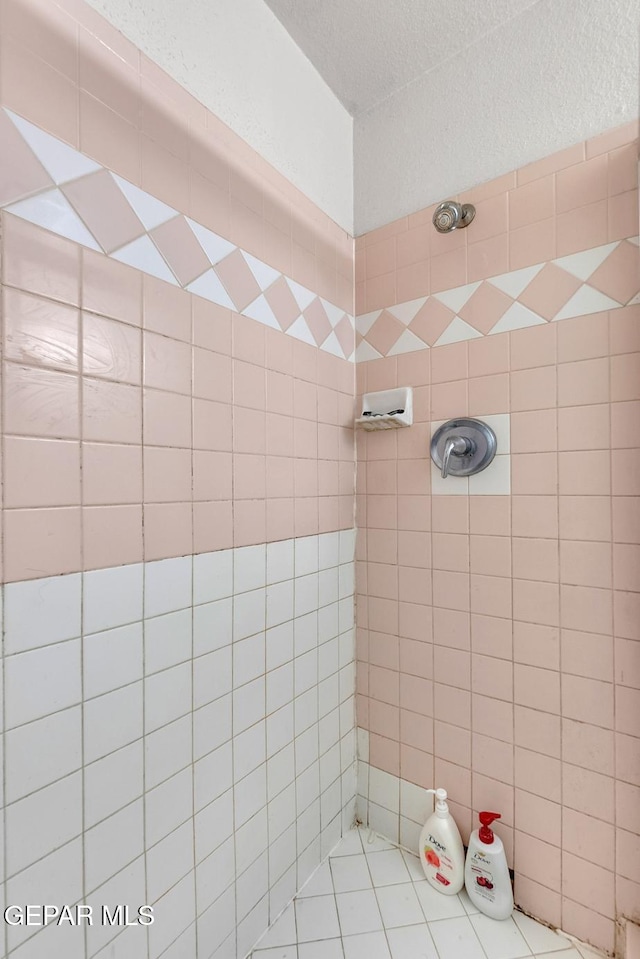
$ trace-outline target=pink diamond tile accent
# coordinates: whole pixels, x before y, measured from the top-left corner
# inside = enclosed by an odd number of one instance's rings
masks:
[[[239,248],[225,258],[214,267],[216,273],[219,277],[235,305],[237,310],[241,311],[261,295],[261,291],[249,267],[243,257]]]
[[[183,216],[178,216],[152,230],[149,235],[171,268],[181,285],[185,286],[193,280],[208,270],[210,266],[209,261]]]
[[[590,285],[621,303],[626,303],[640,290],[640,250],[632,243],[623,242],[618,246],[588,280]]]
[[[330,322],[319,298],[317,298],[302,312],[307,324],[318,346],[322,344],[327,338],[331,332],[332,328]]]
[[[452,321],[455,315],[453,311],[433,297],[429,297],[424,305],[418,312],[409,325],[409,329],[422,340],[431,346],[435,343]]]
[[[459,311],[459,316],[475,329],[484,334],[489,332],[512,304],[513,299],[490,284],[483,282]]]
[[[399,320],[385,309],[380,316],[372,326],[366,338],[369,343],[384,357],[397,341],[406,328]]]
[[[578,279],[552,263],[548,263],[544,267],[528,285],[518,298],[519,302],[546,319],[551,320],[573,295],[582,284]]]
[[[0,141],[2,145],[3,161],[0,167],[0,204],[5,205],[53,186],[53,182],[43,167],[26,144],[4,112],[0,111]]]
[[[354,329],[346,313],[336,326],[334,331],[346,358],[350,357],[353,352],[355,347],[354,336]]]
[[[61,190],[107,254],[112,252],[145,234],[145,228],[116,184],[108,171],[102,170],[61,186]]]
[[[282,329],[287,330],[294,322],[300,314],[300,309],[284,277],[282,276],[266,290],[264,295],[268,302]]]

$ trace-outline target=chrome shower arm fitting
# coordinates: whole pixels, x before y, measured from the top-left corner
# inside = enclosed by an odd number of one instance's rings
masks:
[[[475,216],[475,207],[471,204],[461,204],[455,201],[449,200],[439,204],[433,215],[432,221],[437,231],[441,233],[448,233],[459,228],[465,228],[472,222]]]
[[[472,442],[467,438],[460,436],[453,436],[446,441],[442,458],[442,463],[441,474],[443,479],[447,477],[449,473],[449,469],[450,459],[452,455],[459,456],[464,456],[471,452]]]

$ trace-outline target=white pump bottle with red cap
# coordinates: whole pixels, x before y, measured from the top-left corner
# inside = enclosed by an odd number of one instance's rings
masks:
[[[501,920],[509,918],[513,910],[513,892],[503,843],[490,827],[494,820],[501,818],[499,813],[484,811],[479,813],[481,828],[472,832],[469,842],[465,866],[465,884],[468,895],[477,908],[491,918]]]

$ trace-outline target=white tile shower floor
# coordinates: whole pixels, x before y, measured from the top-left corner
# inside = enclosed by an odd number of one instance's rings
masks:
[[[509,920],[498,922],[490,919],[477,911],[464,891],[458,896],[443,896],[425,881],[418,858],[382,839],[363,827],[349,832],[256,946],[252,954],[253,959],[528,959],[597,959],[598,953],[517,912]]]

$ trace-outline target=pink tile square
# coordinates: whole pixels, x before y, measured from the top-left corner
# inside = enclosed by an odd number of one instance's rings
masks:
[[[623,242],[610,254],[604,262],[592,275],[589,279],[589,285],[594,287],[620,303],[626,303],[640,290],[640,259],[638,249],[632,244]]]
[[[518,301],[547,320],[551,320],[560,310],[581,285],[580,281],[552,263],[547,263],[519,296]]]
[[[511,576],[511,546],[509,537],[503,536],[485,536],[471,535],[470,540],[470,568],[472,573],[485,574],[489,576],[506,577]]]
[[[84,309],[96,313],[138,326],[142,324],[142,274],[134,269],[102,255],[89,250],[82,250],[82,301]]]
[[[7,214],[3,218],[3,260],[4,282],[20,289],[74,305],[80,305],[80,257],[81,249],[78,245]],[[46,262],[48,269],[42,270],[42,264]]]
[[[556,174],[556,209],[559,214],[594,202],[603,199],[607,196],[607,155],[602,155],[585,161],[561,171]]]
[[[514,230],[553,216],[555,212],[555,179],[554,175],[544,176],[509,191],[509,229]]]
[[[55,371],[18,366],[12,363],[5,363],[4,376],[4,426],[8,433],[64,439],[70,439],[79,437],[79,385],[77,376]]]
[[[193,552],[192,519],[192,504],[188,503],[173,503],[147,504],[144,508],[144,543],[145,561],[156,560],[169,557],[186,555]]]
[[[468,341],[469,377],[485,376],[509,371],[509,333],[495,334],[490,337],[482,337]]]
[[[588,495],[605,496],[609,494],[611,489],[611,477],[610,458],[608,452],[602,451],[580,451],[578,452],[561,452],[558,457],[559,465],[559,488],[562,495],[584,496]]]
[[[558,411],[554,409],[526,412],[519,412],[511,414],[511,452],[516,453],[529,453],[553,451],[558,447]]]
[[[563,539],[607,541],[611,540],[611,528],[610,503],[607,496],[575,496],[567,495],[560,497],[559,506],[560,535]]]
[[[464,306],[460,309],[459,314],[466,322],[482,333],[488,333],[513,303],[513,299],[488,283],[481,283]]]
[[[81,557],[81,510],[77,507],[70,508],[7,510],[4,517],[4,543],[6,554],[4,565],[4,575],[6,583],[76,572],[82,568]]]
[[[539,410],[556,407],[556,369],[549,366],[535,369],[517,371],[511,373],[510,381],[511,389],[511,411]]]
[[[640,368],[640,354],[631,354],[624,356],[615,356],[611,358],[611,398],[614,403],[612,417],[612,432],[617,433],[617,441],[614,446],[638,446],[634,438],[637,433],[637,408],[635,404],[640,397],[640,389],[638,373]],[[621,440],[623,424],[627,430],[627,440]]]
[[[554,324],[548,324],[510,332],[511,370],[518,370],[530,369],[555,364],[557,353],[557,334],[558,326]],[[563,321],[563,325],[567,323],[572,321]]]
[[[321,345],[326,339],[331,332],[331,325],[320,299],[316,298],[304,311],[303,315],[312,334],[317,344]]]
[[[516,229],[511,230],[509,238],[509,270],[516,270],[556,258],[556,218],[551,217]]]
[[[430,263],[431,278],[430,285],[432,292],[437,292],[454,288],[463,285],[467,282],[467,249],[463,247],[452,251],[432,256]]]
[[[68,183],[61,188],[66,197],[104,250],[109,253],[127,244],[145,233],[145,228],[107,170],[103,170]]]
[[[260,295],[261,291],[240,250],[236,250],[213,267],[238,310],[243,310]]]
[[[525,622],[542,625],[557,626],[559,622],[559,615],[560,600],[558,587],[557,583],[551,583],[514,579],[513,584],[513,614],[515,619]]]
[[[583,630],[587,632],[610,633],[612,629],[612,596],[610,590],[591,587],[568,585],[561,585],[561,626],[571,629]]]
[[[559,363],[607,356],[609,352],[608,339],[608,313],[598,313],[589,316],[585,316],[564,320],[557,324],[557,337],[558,359]]]
[[[144,389],[144,429],[145,443],[158,446],[190,448],[191,444],[191,403],[189,397],[158,390]]]
[[[142,356],[140,331],[126,324],[87,313],[82,314],[82,367],[85,375],[115,380],[135,385],[140,384],[142,372]]]
[[[265,339],[266,329],[261,323],[241,315],[234,314],[232,326],[232,354],[235,358],[264,367],[265,363]],[[296,346],[304,347],[308,350],[312,350],[314,355],[314,363],[316,350],[305,343],[294,344],[294,358],[295,356]]]
[[[558,406],[563,407],[606,403],[609,398],[609,363],[607,358],[598,358],[562,364],[558,368]]]
[[[513,653],[513,642],[512,638],[513,626],[510,620],[476,614],[471,615],[472,646],[473,652],[488,657],[495,657],[511,661]]]
[[[510,578],[495,576],[488,576],[472,573],[470,579],[471,612],[507,618],[512,615],[512,595]]]
[[[562,660],[564,673],[610,682],[614,680],[614,641],[608,636],[567,629],[562,629],[561,636]]]
[[[369,331],[366,338],[369,343],[380,353],[384,356],[388,353],[389,349],[393,346],[405,330],[404,325],[391,314],[384,310],[378,319],[377,319]]]
[[[181,501],[191,500],[192,477],[191,450],[185,450],[146,446],[144,450],[144,499],[145,503]]]
[[[557,225],[557,256],[564,256],[604,244],[608,241],[607,224],[607,200],[600,200],[567,212],[559,214],[556,221]]]
[[[220,501],[218,502],[199,502],[193,504],[193,548],[196,553],[206,552],[219,549],[227,549],[233,547],[233,505],[231,501]]]
[[[444,646],[449,646],[468,650],[470,646],[470,619],[468,611],[456,610],[451,610],[443,608],[433,608],[433,622],[434,642]]]
[[[471,416],[478,416],[506,412],[509,408],[509,376],[506,372],[498,375],[479,377],[471,379],[468,384],[469,398],[469,411]]]
[[[473,495],[469,498],[470,514],[470,530],[472,534],[494,534],[494,536],[509,536],[511,531],[511,503],[509,497],[484,495],[480,496]]]
[[[301,313],[300,309],[291,291],[284,278],[280,276],[265,292],[265,296],[281,327],[284,330],[288,329]]]
[[[512,453],[511,458],[512,480],[512,493],[518,497],[555,497],[558,491],[558,471],[557,458],[554,453],[534,453],[524,454]],[[547,504],[543,516],[548,520],[548,511],[556,511],[558,507],[554,504]],[[525,505],[521,503],[517,509],[521,512]],[[516,527],[514,522],[514,533]],[[516,514],[514,509],[514,518]]]
[[[521,538],[513,538],[513,574],[519,579],[557,583],[559,578],[559,561],[557,540],[551,539]]]
[[[491,238],[468,244],[467,253],[467,282],[472,282],[505,273],[509,270],[509,236],[506,232]]]
[[[214,351],[225,356],[231,355],[231,324],[232,314],[230,310],[209,302],[199,297],[191,295],[191,300],[193,315],[193,321],[192,342],[194,346]]]
[[[82,509],[83,539],[83,569],[88,570],[140,562],[143,558],[142,509],[140,505],[86,507]]]
[[[97,443],[83,443],[82,452],[82,489],[83,505],[87,506],[141,503],[143,498],[142,465],[142,447]]]
[[[79,312],[75,308],[5,287],[2,298],[5,321],[5,335],[4,348],[5,358],[21,363],[69,372],[78,372],[79,334]]]
[[[568,450],[586,450],[607,449],[611,446],[610,431],[610,414],[608,404],[589,406],[568,407],[558,410],[558,448],[563,451]]]
[[[144,275],[143,280],[143,324],[145,329],[189,343],[191,339],[191,308],[193,297],[189,293],[155,278]]]
[[[637,143],[630,143],[610,152],[608,158],[608,192],[609,196],[632,190],[637,186]]]
[[[151,230],[149,235],[181,285],[186,285],[209,269],[210,263],[201,246],[183,216],[178,216]]]
[[[193,351],[193,395],[200,398],[225,403],[231,403],[233,394],[232,373],[232,361],[228,356],[195,347]]]
[[[263,368],[252,365],[239,360],[233,360],[233,391],[234,403],[242,407],[246,407],[257,410],[264,410],[266,405],[265,384],[265,372]]]
[[[78,443],[63,441],[6,436],[4,447],[4,508],[72,506],[80,504],[80,451]]]

